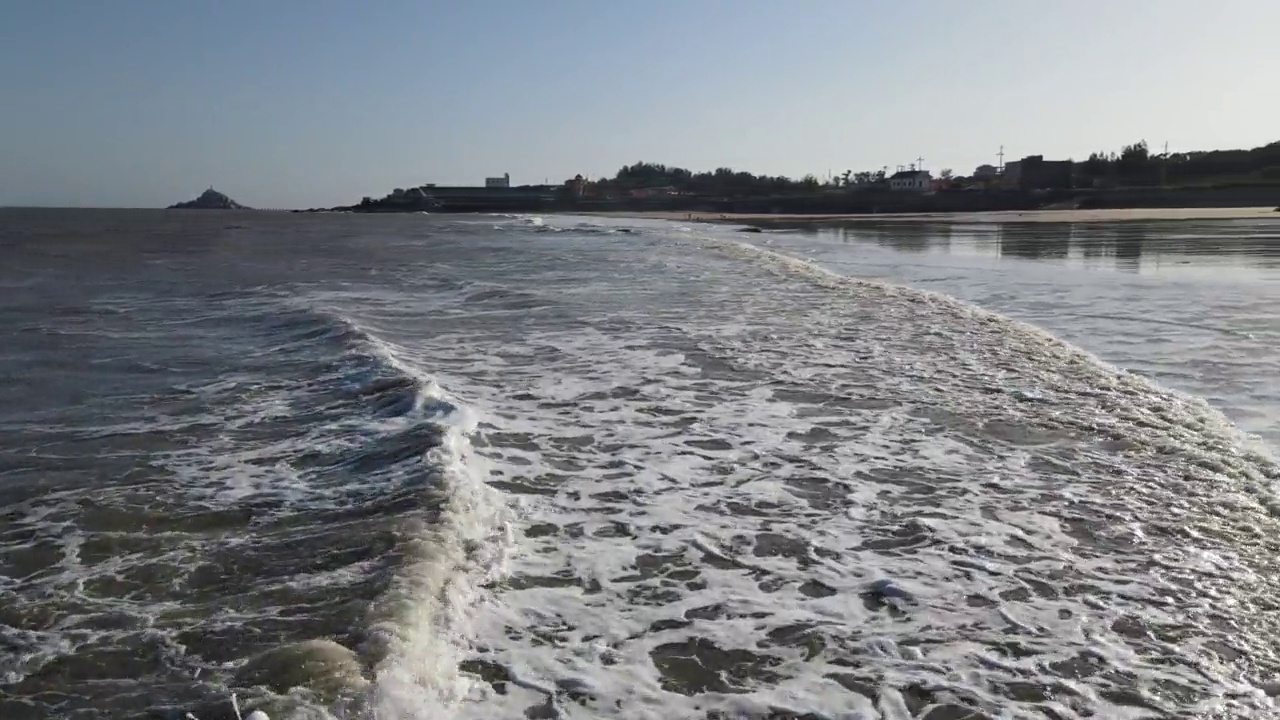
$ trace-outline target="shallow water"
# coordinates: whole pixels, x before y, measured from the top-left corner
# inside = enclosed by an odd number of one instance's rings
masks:
[[[832,270],[860,277],[881,278],[951,295],[1042,327],[1116,365],[1157,380],[1161,384],[1206,399],[1244,429],[1263,438],[1272,449],[1280,448],[1280,309],[1280,220],[1190,220],[1104,223],[1035,223],[988,225],[924,224],[879,224],[824,228],[814,232],[767,236],[767,246],[809,258]]]
[[[1203,272],[1102,269],[1068,242],[1065,256],[1011,259],[1034,240],[952,227],[945,251],[903,226],[873,234],[739,235],[726,228],[575,218],[5,212],[0,326],[11,340],[0,352],[0,508],[0,715],[7,717],[229,717],[229,693],[278,717],[1019,717],[1272,717],[1277,689],[1275,465],[1265,444],[1276,435],[1276,268],[1260,251],[1227,275],[1233,253],[1185,254]],[[1225,244],[1231,223],[1199,223],[1176,231]],[[972,300],[997,314],[942,295],[858,278],[879,277]],[[1032,321],[1079,346],[1070,345],[1009,316]]]

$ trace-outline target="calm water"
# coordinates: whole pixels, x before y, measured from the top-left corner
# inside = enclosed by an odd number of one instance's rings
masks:
[[[1278,468],[1272,458],[1280,432],[1280,270],[1276,224],[1224,222],[1074,226],[888,226],[816,233],[738,234],[730,228],[564,218],[0,211],[0,620],[0,718],[231,717],[230,693],[278,718],[898,718],[1274,717],[1280,685]]]

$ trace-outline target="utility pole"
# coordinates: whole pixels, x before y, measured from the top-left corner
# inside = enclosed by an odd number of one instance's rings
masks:
[[[1163,151],[1161,159],[1161,187],[1167,187],[1168,153],[1168,141],[1164,141]]]
[[[1004,161],[1003,159],[1005,154],[1003,148],[1002,144],[999,149],[998,155],[999,163],[998,168],[1001,173],[1003,173],[1004,167]]]
[[[916,159],[917,163],[917,169],[921,171],[923,171],[924,170],[923,159],[921,156]]]

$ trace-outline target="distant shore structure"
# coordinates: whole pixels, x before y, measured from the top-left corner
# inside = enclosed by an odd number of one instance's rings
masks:
[[[487,188],[510,188],[510,177],[509,173],[504,173],[504,175],[499,177],[486,177],[484,185]]]
[[[930,172],[926,170],[919,170],[914,168],[910,170],[902,170],[889,177],[889,188],[894,191],[903,191],[926,192],[932,189],[933,180]]]

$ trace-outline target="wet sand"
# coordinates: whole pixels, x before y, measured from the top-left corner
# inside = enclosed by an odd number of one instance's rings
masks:
[[[1151,208],[1076,210],[1047,210],[962,213],[846,214],[739,214],[668,212],[613,212],[588,214],[608,217],[661,219],[678,221],[719,222],[758,225],[785,225],[838,224],[860,222],[892,222],[1003,223],[1018,222],[1068,223],[1134,221],[1214,219],[1274,219],[1280,222],[1280,211],[1272,207],[1259,207],[1247,208],[1234,207],[1230,208]]]

